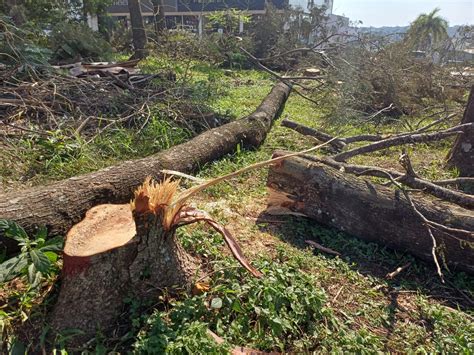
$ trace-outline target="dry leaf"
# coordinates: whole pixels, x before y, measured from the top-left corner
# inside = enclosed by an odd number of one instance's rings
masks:
[[[197,282],[193,287],[192,292],[193,295],[199,295],[209,291],[210,289],[210,287],[208,283]]]

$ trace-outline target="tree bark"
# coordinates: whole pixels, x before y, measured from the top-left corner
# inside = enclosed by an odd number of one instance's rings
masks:
[[[338,170],[303,157],[292,157],[270,167],[267,185],[270,191],[268,213],[293,213],[302,214],[323,224],[333,227],[364,240],[375,242],[391,248],[408,252],[425,261],[433,261],[432,252],[432,240],[425,226],[420,218],[413,210],[402,194],[389,188],[372,184],[372,182],[343,173]],[[418,210],[429,220],[450,227],[469,231],[461,236],[454,237],[432,228],[445,260],[452,270],[462,270],[474,274],[474,214],[470,211],[451,204],[440,201],[435,202],[422,196],[417,196],[413,200]],[[276,155],[284,155],[281,151]]]
[[[459,170],[459,176],[464,177],[474,177],[474,129],[471,125],[471,128],[465,132],[465,134],[458,136],[448,156],[447,161],[448,166],[455,167]],[[474,123],[474,84],[471,88],[467,105],[462,119],[461,124],[470,123]]]
[[[147,39],[141,9],[141,5],[140,0],[128,0],[128,4],[130,16],[130,20],[132,29],[132,33],[134,49],[134,54],[131,59],[140,59],[146,57],[147,53],[145,48],[147,43]]]
[[[63,256],[62,282],[58,300],[51,315],[51,324],[56,331],[62,332],[68,329],[80,329],[82,334],[69,341],[69,346],[79,345],[94,336],[97,331],[106,332],[114,327],[124,307],[126,298],[136,297],[143,301],[156,299],[166,288],[171,294],[179,290],[190,291],[193,277],[197,275],[198,263],[182,249],[175,237],[175,228],[166,228],[163,209],[150,209],[149,201],[154,198],[152,194],[145,194],[135,198],[132,210],[130,204],[120,205],[99,205],[88,211],[84,220],[72,228],[67,236]]]
[[[88,174],[75,177],[48,185],[0,195],[0,218],[14,220],[31,233],[38,226],[47,226],[49,236],[62,235],[83,218],[87,210],[98,204],[107,203],[125,203],[130,201],[134,189],[142,183],[148,175],[158,181],[162,178],[161,169],[167,169],[190,173],[205,164],[234,151],[238,144],[250,148],[259,146],[264,140],[272,125],[273,121],[279,114],[291,90],[286,84],[278,83],[250,116],[207,131],[187,142],[146,158],[129,161]],[[0,236],[0,246],[11,250],[13,246],[10,239]]]

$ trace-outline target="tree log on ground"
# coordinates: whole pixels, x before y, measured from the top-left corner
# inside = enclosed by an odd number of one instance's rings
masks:
[[[159,184],[147,179],[144,184],[137,189],[133,203],[120,205],[106,204],[97,206],[88,211],[85,218],[71,229],[67,235],[63,256],[62,282],[58,300],[55,305],[51,317],[51,322],[54,329],[60,332],[70,329],[78,329],[83,333],[74,339],[70,344],[79,344],[93,337],[97,331],[105,332],[113,327],[123,308],[125,299],[134,296],[142,300],[158,300],[157,296],[165,289],[172,293],[191,290],[194,280],[200,276],[199,264],[194,258],[187,254],[176,239],[175,232],[178,227],[191,223],[205,221],[220,232],[224,237],[236,259],[256,277],[260,277],[261,273],[256,270],[245,259],[237,243],[224,227],[220,226],[202,211],[186,206],[178,191],[179,182],[166,179]]]
[[[68,179],[48,185],[0,195],[0,218],[14,220],[31,233],[39,225],[47,226],[49,235],[64,235],[72,226],[83,218],[87,210],[99,204],[108,203],[125,203],[131,200],[134,189],[142,183],[146,177],[151,175],[156,181],[162,178],[161,169],[167,169],[190,173],[203,165],[234,151],[238,144],[248,147],[257,147],[263,142],[275,119],[281,111],[291,90],[286,84],[278,82],[256,110],[247,117],[207,131],[187,142],[146,158],[129,161],[88,174]],[[13,246],[7,238],[0,237],[0,248],[4,244],[10,251]]]
[[[379,151],[391,147],[415,143],[425,143],[445,139],[455,134],[469,135],[474,126],[474,123],[466,123],[440,131],[425,133],[428,129],[438,125],[454,115],[448,115],[412,132],[406,132],[386,137],[379,135],[370,135],[366,134],[342,138],[337,138],[327,134],[291,121],[283,120],[282,125],[303,134],[312,136],[321,141],[330,143],[336,149],[346,149],[349,144],[362,141],[375,142],[355,148],[343,151],[333,155],[319,158],[314,157],[309,159],[318,161],[337,169],[343,169],[343,171],[357,175],[366,175],[386,178],[390,176],[399,182],[414,189],[418,189],[449,202],[457,204],[463,208],[474,209],[474,196],[463,192],[444,187],[443,185],[463,186],[467,189],[472,188],[473,178],[459,178],[431,182],[417,175],[412,166],[409,158],[404,148],[398,162],[405,168],[405,173],[372,166],[364,166],[345,163],[347,159],[363,154]],[[341,146],[333,145],[337,141]]]
[[[472,126],[465,134],[458,136],[451,151],[448,156],[448,165],[457,168],[459,171],[459,176],[466,177],[474,177],[474,127]],[[461,124],[471,123],[474,124],[474,87],[472,85],[468,101]]]
[[[425,261],[433,261],[432,248],[432,240],[426,226],[401,193],[390,188],[374,184],[369,181],[349,175],[326,165],[304,157],[293,157],[271,166],[267,184],[270,193],[268,205],[268,213],[294,213],[304,215],[321,223],[338,229],[365,240],[379,243],[387,247],[408,252]],[[453,233],[447,233],[446,229],[431,228],[440,247],[437,251],[438,256],[441,253],[451,270],[462,270],[474,274],[474,215],[471,211],[443,201],[435,201],[419,195],[412,198],[416,207],[427,219],[451,229]],[[276,152],[277,156],[283,155],[283,152]]]

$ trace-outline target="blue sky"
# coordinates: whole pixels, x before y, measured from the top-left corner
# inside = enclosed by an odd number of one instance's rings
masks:
[[[407,25],[417,17],[421,13],[427,13],[437,7],[441,8],[440,15],[449,21],[450,25],[474,24],[474,0],[375,0],[334,0],[333,14],[348,16],[352,21],[359,20],[363,21],[363,26],[373,26],[377,27],[384,26],[402,26]]]

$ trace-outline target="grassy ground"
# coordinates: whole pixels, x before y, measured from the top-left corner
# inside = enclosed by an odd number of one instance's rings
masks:
[[[474,352],[474,313],[468,299],[474,297],[474,279],[466,274],[446,272],[447,284],[440,283],[433,266],[415,260],[408,254],[390,251],[379,245],[363,242],[335,230],[325,228],[303,218],[269,216],[265,214],[266,169],[252,171],[209,189],[193,201],[226,226],[240,242],[245,253],[265,276],[261,279],[253,279],[230,257],[221,238],[205,227],[189,227],[179,232],[179,238],[189,252],[200,258],[210,276],[201,283],[207,291],[202,294],[171,299],[166,295],[155,305],[144,305],[138,300],[130,300],[128,315],[132,327],[115,340],[99,335],[89,345],[97,354],[109,351],[134,351],[138,353],[224,353],[233,345],[247,346],[266,351],[375,353],[379,352],[412,353],[459,353],[470,354]],[[210,94],[204,99],[215,111],[232,118],[241,117],[253,111],[274,84],[266,75],[253,71],[238,71],[229,75],[201,64],[192,63],[180,71]],[[30,290],[25,282],[17,279],[2,298],[8,302],[0,310],[4,326],[10,333],[15,329],[24,343],[33,342],[28,331],[19,332],[20,324],[42,328],[47,333],[47,324],[44,320],[44,302],[51,302],[54,296],[41,297],[53,289],[54,273],[38,291]],[[276,122],[264,145],[256,151],[239,150],[235,154],[203,167],[198,176],[205,178],[215,177],[269,157],[274,149],[298,150],[314,145],[313,141],[282,127]],[[59,174],[45,167],[44,180],[69,176],[125,159],[141,156],[184,140],[188,137],[179,133],[176,139],[167,139],[168,143],[138,148],[134,139],[128,141],[120,148],[123,137],[109,137],[104,149],[112,152],[103,159],[99,155],[91,157],[94,163],[84,168],[81,158],[57,167]],[[325,119],[325,107],[316,108],[300,97],[292,94],[281,115],[312,127],[322,127],[334,134],[380,131],[384,133],[400,128],[393,124],[353,126],[344,122],[336,124]],[[439,167],[451,142],[447,141],[433,146],[418,146],[410,148],[415,169],[430,179],[451,176],[456,172],[443,172]],[[376,162],[386,166],[395,166],[399,151],[391,150],[368,157],[360,157],[358,162]],[[341,253],[340,257],[330,256],[307,247],[306,239],[314,240]],[[408,262],[412,265],[393,280],[385,280],[385,274]],[[227,341],[219,347],[205,334],[208,328]],[[149,130],[146,137],[169,136],[168,129]],[[162,64],[153,62],[144,63],[151,69]],[[66,335],[55,342],[59,349]]]

